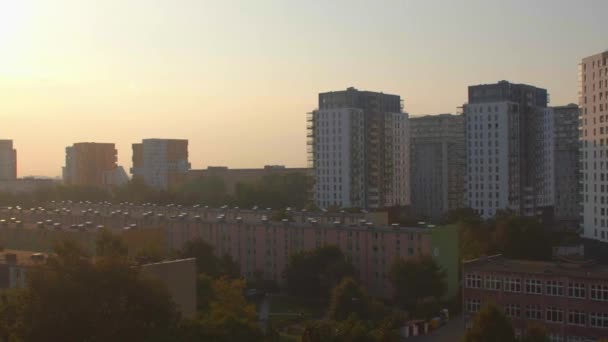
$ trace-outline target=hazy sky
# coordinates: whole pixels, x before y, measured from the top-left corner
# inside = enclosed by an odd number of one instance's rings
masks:
[[[548,88],[553,105],[577,102],[577,64],[582,57],[608,49],[608,1],[508,0],[333,1],[197,0],[50,0],[46,1],[0,0],[0,138],[14,138],[18,153],[19,175],[60,175],[65,146],[81,141],[116,142],[120,163],[128,170],[131,163],[131,143],[150,137],[185,138],[190,139],[190,158],[194,169],[218,164],[233,167],[259,167],[265,164],[305,165],[305,113],[315,108],[318,92],[351,87],[400,94],[410,115],[455,112],[465,101],[468,84],[489,83],[504,79]]]

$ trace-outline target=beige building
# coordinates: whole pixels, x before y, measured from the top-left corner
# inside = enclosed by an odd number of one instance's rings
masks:
[[[65,184],[70,185],[104,187],[117,185],[113,183],[114,178],[112,174],[118,172],[117,159],[117,151],[114,143],[98,143],[87,142],[83,143],[76,143],[72,146],[66,148],[66,156],[65,165],[63,169],[63,179]]]
[[[192,258],[186,259],[168,261],[143,265],[141,268],[141,274],[157,280],[163,283],[166,287],[172,299],[177,305],[178,309],[184,317],[193,319],[196,315],[197,308],[196,285],[197,276],[196,265],[196,259]]]

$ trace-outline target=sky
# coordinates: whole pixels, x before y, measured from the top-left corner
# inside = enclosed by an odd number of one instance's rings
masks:
[[[399,1],[315,0],[214,0],[0,0],[0,139],[13,139],[18,152],[18,175],[60,176],[65,156],[65,147],[75,142],[116,142],[120,166],[131,167],[131,144],[145,138],[188,138],[192,168],[222,165],[232,167],[260,167],[269,163],[297,167],[306,166],[306,114],[317,107],[317,93],[351,87],[400,95],[410,116],[456,112],[466,99],[468,85],[506,80],[548,88],[553,106],[577,102],[577,66],[581,58],[607,50],[608,0],[565,1],[557,0],[403,0]]]

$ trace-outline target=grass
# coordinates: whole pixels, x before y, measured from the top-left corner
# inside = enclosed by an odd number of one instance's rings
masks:
[[[319,319],[323,317],[326,310],[326,303],[319,301],[302,299],[284,295],[270,296],[270,311],[269,324],[280,331],[281,341],[288,342],[300,342],[301,336],[296,332],[303,327],[306,321],[313,319]],[[291,327],[296,329],[291,329],[291,334],[287,332],[286,327]]]

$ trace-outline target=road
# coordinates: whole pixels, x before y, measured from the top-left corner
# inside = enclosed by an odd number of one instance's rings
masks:
[[[462,318],[462,316],[458,316],[449,321],[448,324],[428,335],[415,337],[404,340],[410,342],[459,342],[464,334],[464,324]]]

